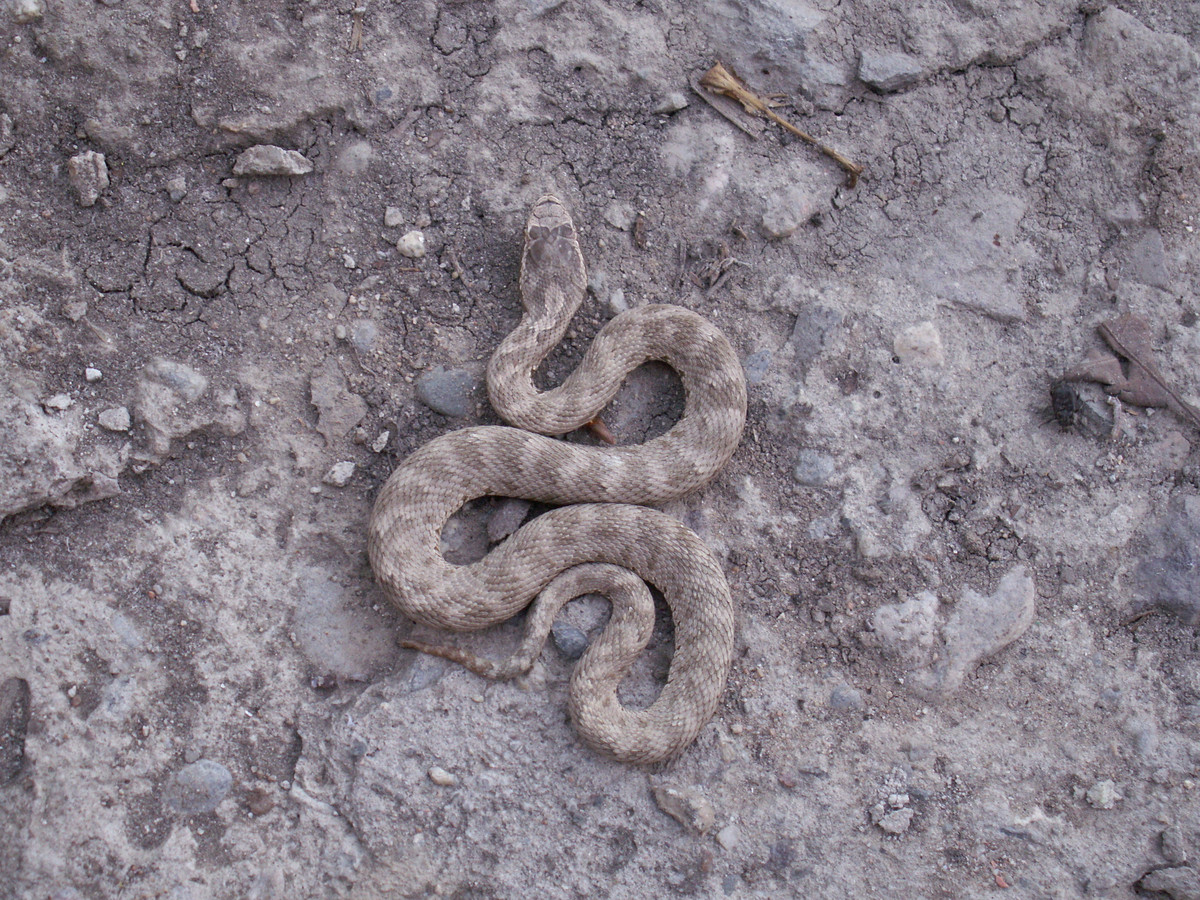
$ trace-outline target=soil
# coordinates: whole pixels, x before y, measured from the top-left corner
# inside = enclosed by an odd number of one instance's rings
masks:
[[[1200,404],[1200,6],[1178,0],[910,3],[755,0],[501,0],[497,3],[6,0],[0,8],[0,898],[731,897],[1200,897],[1200,469],[1196,426],[1179,403],[1154,409],[1061,376],[1091,357],[1136,381],[1145,362],[1188,404]],[[396,646],[410,632],[499,658],[517,642],[519,620],[485,634],[448,637],[417,629],[386,603],[365,559],[366,525],[377,488],[407,452],[454,428],[498,421],[481,389],[482,363],[521,315],[516,282],[526,213],[548,191],[573,210],[590,271],[589,300],[540,377],[560,381],[615,312],[655,301],[683,304],[716,322],[742,357],[751,389],[747,429],[734,459],[706,490],[668,505],[721,559],[738,606],[738,647],[722,706],[681,758],[646,771],[600,758],[578,740],[565,714],[571,656],[605,621],[602,599],[575,601],[530,674],[501,684]],[[788,120],[864,168],[858,183],[806,142],[733,109],[742,131],[690,85],[719,59]],[[670,370],[651,365],[637,372],[604,418],[623,443],[663,431],[683,407]],[[465,507],[443,534],[448,558],[471,560],[531,510],[489,498]],[[671,660],[671,619],[662,606],[653,642],[624,688],[628,704],[652,701]],[[1146,327],[1152,360],[1117,359],[1096,328],[1129,315]]]

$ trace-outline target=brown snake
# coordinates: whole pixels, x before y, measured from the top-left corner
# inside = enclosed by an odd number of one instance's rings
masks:
[[[421,624],[461,632],[480,630],[508,619],[536,598],[520,649],[500,665],[452,649],[407,642],[403,645],[451,658],[490,678],[508,678],[528,669],[540,653],[555,614],[566,601],[589,591],[606,594],[614,606],[610,622],[576,665],[569,689],[569,709],[577,732],[593,749],[625,762],[648,764],[670,759],[687,748],[716,710],[733,656],[734,606],[720,565],[702,541],[677,520],[644,506],[678,498],[707,484],[727,462],[739,442],[746,416],[746,388],[741,364],[722,332],[698,314],[675,305],[650,305],[619,314],[601,330],[578,367],[558,389],[537,391],[531,373],[563,336],[587,289],[584,262],[572,220],[560,200],[548,195],[535,204],[526,227],[520,281],[524,318],[490,358],[488,392],[497,413],[517,427],[468,427],[437,438],[410,454],[382,487],[369,523],[368,554],[382,589],[403,613]],[[639,446],[592,447],[544,436],[565,434],[592,420],[614,396],[628,372],[650,359],[663,361],[679,373],[686,395],[684,416],[669,432]],[[560,506],[533,519],[476,563],[458,567],[445,561],[438,546],[444,524],[466,501],[485,496],[516,497]],[[655,613],[645,582],[659,588],[673,612],[675,649],[666,683],[656,701],[646,709],[624,708],[617,699],[617,685],[649,639]]]

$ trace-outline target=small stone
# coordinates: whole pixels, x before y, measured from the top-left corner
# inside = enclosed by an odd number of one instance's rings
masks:
[[[923,68],[917,59],[902,53],[862,53],[859,69],[859,78],[875,91],[882,93],[894,92],[915,84],[923,73]]]
[[[355,257],[349,253],[343,253],[343,266],[348,269],[353,269],[357,267],[357,263]]]
[[[710,802],[696,791],[689,789],[679,789],[661,786],[656,786],[651,789],[655,800],[661,810],[681,823],[686,829],[696,834],[705,834],[714,826],[716,818],[715,811]]]
[[[352,478],[355,468],[355,463],[351,461],[342,461],[332,466],[322,479],[325,484],[341,488],[345,487]]]
[[[626,311],[630,308],[625,293],[623,289],[616,289],[610,295],[607,303],[609,314],[614,317]]]
[[[834,687],[829,697],[828,704],[831,709],[839,711],[860,710],[864,704],[861,692],[849,685],[841,684]]]
[[[67,394],[56,394],[43,402],[43,406],[48,412],[59,411],[64,411],[72,405],[74,401]]]
[[[77,194],[79,205],[86,208],[94,206],[100,196],[109,186],[109,177],[104,154],[89,150],[70,158],[68,162],[68,179]]]
[[[63,315],[72,322],[79,322],[87,315],[88,309],[88,304],[84,301],[73,301],[65,305],[63,309]]]
[[[904,364],[927,366],[942,366],[945,360],[940,334],[934,323],[927,321],[906,329],[899,333],[894,340],[893,347],[894,355]]]
[[[564,622],[554,621],[551,630],[551,637],[557,651],[567,660],[578,660],[588,648],[588,638],[579,628]]]
[[[765,378],[769,370],[773,355],[771,350],[761,350],[748,355],[743,365],[747,381],[752,384],[760,384]]]
[[[166,805],[177,812],[192,815],[213,812],[232,788],[232,775],[226,767],[212,760],[202,759],[181,768],[166,789]]]
[[[247,808],[251,814],[257,817],[265,815],[273,809],[275,805],[275,800],[271,793],[261,788],[254,788],[246,795],[246,804]]]
[[[909,808],[895,810],[882,816],[877,823],[878,827],[886,833],[898,835],[904,833],[909,827],[914,816],[914,811]]]
[[[272,145],[256,145],[242,152],[236,159],[233,169],[234,175],[271,176],[291,176],[304,175],[313,171],[313,164],[299,151],[285,149]]]
[[[85,367],[85,378],[87,382],[92,383],[98,382],[102,377],[102,371],[93,367]]]
[[[687,97],[681,92],[671,92],[666,95],[654,106],[653,111],[655,114],[667,115],[677,112],[688,107],[689,103]]]
[[[405,216],[402,210],[396,207],[388,206],[385,210],[384,223],[386,227],[393,228],[400,227],[405,221]]]
[[[16,141],[14,131],[13,121],[7,113],[0,113],[0,159],[4,158],[5,155],[15,147]]]
[[[795,187],[773,194],[769,200],[762,219],[761,230],[768,239],[778,240],[790,236],[803,224],[813,218],[815,207],[809,194]]]
[[[1125,798],[1117,791],[1115,783],[1110,779],[1105,779],[1094,784],[1086,793],[1087,802],[1094,808],[1108,810],[1114,808],[1117,803]]]
[[[620,230],[628,231],[632,228],[636,219],[636,213],[632,204],[621,201],[613,201],[604,212],[604,218],[607,223]]]
[[[403,256],[414,259],[423,258],[426,252],[424,233],[418,230],[413,230],[404,234],[397,242],[397,250]]]
[[[116,408],[108,409],[101,412],[98,417],[99,425],[106,430],[114,432],[129,432],[131,425],[131,417],[128,409],[123,406]]]
[[[364,356],[369,354],[374,350],[379,334],[378,326],[371,319],[358,319],[351,323],[349,330],[349,340],[359,354]]]
[[[346,379],[335,358],[329,357],[320,369],[313,371],[310,380],[310,400],[319,412],[317,429],[330,444],[345,437],[368,414],[367,402],[349,390]]]
[[[817,487],[827,486],[836,474],[836,462],[831,455],[812,449],[806,449],[798,451],[793,472],[793,476],[796,482],[804,486]]]
[[[144,367],[143,372],[146,378],[169,388],[188,402],[194,402],[204,394],[208,386],[208,378],[192,367],[160,357],[154,359]]]
[[[44,0],[10,0],[14,20],[18,24],[27,24],[41,19],[45,13],[46,7]]]
[[[384,430],[371,442],[370,447],[373,452],[380,453],[386,448],[390,439],[390,431]]]
[[[416,380],[416,395],[418,400],[438,413],[454,418],[462,418],[472,414],[475,409],[475,395],[482,383],[477,373],[462,368],[448,369],[439,365]]]
[[[435,784],[448,787],[455,786],[458,782],[457,777],[439,766],[433,766],[428,771],[428,778]]]
[[[736,848],[740,840],[741,835],[739,825],[732,823],[722,828],[716,835],[716,839],[719,845],[727,851],[731,851]]]
[[[186,180],[183,175],[177,175],[168,179],[165,184],[165,188],[171,201],[177,203],[181,202],[187,194],[188,190]]]

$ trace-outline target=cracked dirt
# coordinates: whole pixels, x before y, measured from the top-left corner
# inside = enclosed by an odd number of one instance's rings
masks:
[[[1196,429],[1176,410],[1114,401],[1090,383],[1050,392],[1053,381],[1104,347],[1096,326],[1129,314],[1149,323],[1154,363],[1187,404],[1200,401],[1200,100],[1200,7],[1176,0],[1017,3],[501,0],[497,3],[3,0],[0,16],[0,898],[222,897],[982,897],[1200,898],[1199,464]],[[562,196],[578,222],[591,283],[587,303],[542,377],[561,380],[612,314],[650,302],[679,302],[716,322],[742,357],[751,391],[746,436],[727,469],[703,492],[668,505],[721,559],[739,608],[736,658],[719,712],[681,759],[647,772],[598,758],[577,740],[565,715],[570,658],[608,615],[599,599],[571,603],[530,675],[501,685],[396,646],[414,627],[388,607],[365,561],[366,523],[377,488],[406,453],[453,428],[497,421],[480,386],[481,363],[517,321],[521,231],[529,206],[547,190]],[[866,168],[854,189],[830,160],[775,128],[736,129],[688,85],[719,58],[790,121]],[[678,381],[661,365],[637,372],[604,418],[623,443],[663,432],[683,406]],[[448,558],[469,561],[531,510],[490,498],[468,506],[444,532]],[[671,624],[662,606],[653,641],[622,695],[635,706],[655,697],[671,655]],[[518,622],[455,642],[498,658],[518,637]]]

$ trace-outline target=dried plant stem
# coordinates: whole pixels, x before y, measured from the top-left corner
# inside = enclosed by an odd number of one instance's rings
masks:
[[[829,147],[798,128],[774,112],[765,101],[746,87],[728,70],[718,61],[700,80],[700,84],[712,91],[738,101],[748,113],[768,118],[814,147],[833,160],[848,173],[848,187],[855,188],[858,178],[864,170],[863,166],[854,163],[837,151]]]

